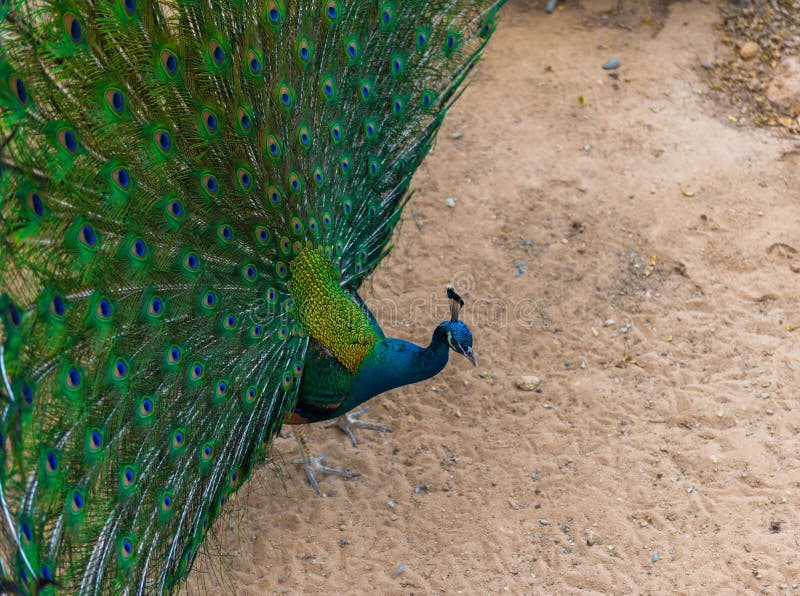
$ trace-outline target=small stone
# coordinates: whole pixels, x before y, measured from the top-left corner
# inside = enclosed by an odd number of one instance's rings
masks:
[[[591,531],[588,531],[586,537],[586,544],[589,546],[593,546],[598,543],[596,535]]]
[[[545,526],[549,526],[550,524],[549,520],[548,520],[545,518],[540,518],[539,520],[539,524],[544,527]]]
[[[398,577],[404,573],[406,569],[406,565],[403,563],[398,566],[395,570],[395,576],[399,576]]]
[[[771,533],[780,533],[782,524],[783,524],[783,520],[777,519],[771,521],[769,528]]]
[[[661,559],[658,553],[656,552],[654,552],[652,556],[652,563],[656,563],[661,560]]]
[[[456,140],[460,139],[463,136],[461,132],[455,132],[450,135],[451,139]]]
[[[529,376],[521,376],[515,380],[515,385],[519,390],[524,391],[533,391],[540,386],[541,382],[539,378],[530,374]]]
[[[686,490],[687,493],[689,494],[693,493],[693,489],[694,490],[692,486],[689,486]]]
[[[621,66],[621,61],[616,58],[612,58],[604,63],[602,67],[605,70],[615,70]]]
[[[456,205],[456,199],[452,197],[447,197],[445,200],[446,207],[447,206],[453,209]]]
[[[740,57],[745,60],[750,60],[754,58],[758,55],[760,51],[760,47],[756,42],[752,41],[748,41],[740,48],[739,53]]]

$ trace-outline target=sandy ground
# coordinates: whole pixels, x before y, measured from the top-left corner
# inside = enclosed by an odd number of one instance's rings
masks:
[[[472,84],[447,120],[437,146],[414,180],[417,188],[395,250],[363,292],[389,334],[427,344],[434,325],[444,317],[443,284],[454,281],[467,300],[464,317],[474,331],[479,367],[455,356],[437,379],[375,398],[369,419],[393,426],[393,434],[358,431],[359,451],[336,429],[309,428],[316,451],[364,474],[352,480],[324,477],[322,497],[311,491],[301,471],[290,465],[295,444],[288,438],[276,441],[284,461],[279,475],[265,466],[246,487],[194,569],[188,593],[530,593],[583,591],[617,593],[792,592],[800,581],[800,461],[798,387],[800,361],[800,267],[800,142],[731,123],[709,98],[702,63],[715,55],[717,7],[708,1],[672,4],[660,30],[650,18],[629,30],[605,26],[600,10],[616,2],[583,0],[547,17],[540,4],[512,0]],[[541,378],[539,391],[521,391],[515,384],[523,374]],[[618,80],[600,68],[606,59],[621,59]]]

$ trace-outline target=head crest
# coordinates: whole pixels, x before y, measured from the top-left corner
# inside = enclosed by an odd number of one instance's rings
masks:
[[[447,296],[450,301],[451,322],[455,322],[459,320],[460,311],[464,304],[464,302],[458,294],[454,290],[453,286],[447,286]]]

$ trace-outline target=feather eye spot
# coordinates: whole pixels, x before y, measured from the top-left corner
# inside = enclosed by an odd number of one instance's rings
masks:
[[[79,389],[81,385],[82,381],[81,374],[78,369],[72,367],[67,370],[66,375],[65,381],[68,389],[75,390]]]
[[[322,171],[321,168],[317,167],[314,171],[313,175],[315,183],[319,186],[323,185],[324,181],[324,176]]]
[[[168,212],[173,218],[178,219],[182,218],[184,214],[184,209],[182,203],[178,200],[173,200],[168,203]]]
[[[268,12],[268,17],[271,23],[276,24],[280,23],[280,13],[277,7],[271,7]]]
[[[130,249],[131,255],[137,260],[142,260],[146,258],[148,253],[148,248],[146,243],[140,238],[136,238],[132,243]]]
[[[305,40],[300,43],[299,47],[298,52],[300,58],[303,62],[307,62],[310,57],[310,52],[308,44]]]
[[[287,327],[285,326],[281,326],[280,330],[279,328],[278,336],[281,340],[285,340],[288,336],[289,335],[289,331]]]
[[[217,193],[218,189],[218,183],[216,178],[212,175],[205,175],[202,180],[203,187],[208,194],[213,195]]]
[[[169,494],[165,494],[162,499],[161,504],[161,508],[162,512],[168,512],[172,509],[173,505],[173,497]]]
[[[251,336],[253,339],[257,339],[261,337],[263,332],[263,328],[259,325],[254,325],[251,329]]]
[[[107,104],[112,111],[118,115],[122,114],[125,106],[123,94],[117,89],[110,89],[106,92],[105,96]]]
[[[119,188],[123,190],[129,190],[131,183],[130,175],[127,169],[122,167],[118,167],[113,170],[112,175],[113,180]]]
[[[238,321],[234,315],[231,314],[224,318],[224,327],[229,330],[236,329]]]
[[[331,128],[331,135],[334,141],[334,142],[338,143],[341,139],[341,130],[340,126],[337,124]]]
[[[328,19],[332,22],[336,21],[338,17],[338,10],[337,3],[333,0],[329,0],[325,8],[325,13]]]
[[[217,302],[217,298],[214,292],[209,291],[204,294],[202,302],[204,307],[211,309],[215,307]]]
[[[260,60],[254,55],[250,58],[249,65],[250,71],[252,75],[257,75],[261,73],[262,67]]]
[[[127,559],[132,555],[133,551],[133,545],[130,539],[125,538],[122,542],[121,547],[123,558]]]
[[[233,238],[233,231],[231,227],[227,225],[223,225],[219,227],[218,233],[220,237],[226,244],[231,242]]]
[[[266,228],[262,226],[258,226],[256,229],[256,236],[260,244],[265,245],[269,240],[270,236],[269,232]]]
[[[303,366],[302,362],[297,361],[294,365],[293,370],[293,374],[297,377],[299,378],[302,374],[303,370]]]
[[[89,434],[89,450],[94,452],[98,451],[102,448],[103,444],[103,439],[102,435],[98,429],[92,429]]]
[[[59,295],[54,295],[50,302],[50,311],[53,316],[59,319],[63,318],[66,310],[65,303],[63,297]]]
[[[288,255],[291,251],[291,241],[286,237],[282,237],[280,241],[280,247],[282,252]]]
[[[77,139],[75,133],[70,129],[62,129],[58,134],[58,139],[60,144],[65,150],[71,154],[74,154],[77,150]]]
[[[182,352],[178,346],[171,346],[168,352],[167,359],[168,363],[173,365],[178,364],[181,360],[182,356]]]
[[[178,68],[178,61],[176,55],[168,49],[162,49],[160,56],[160,60],[163,71],[171,78],[176,75]]]
[[[329,228],[332,224],[332,219],[330,214],[326,213],[324,213],[322,219],[323,225],[327,228]]]
[[[109,301],[105,298],[101,298],[98,302],[95,312],[97,317],[102,320],[108,320],[111,315],[111,307]]]
[[[72,42],[78,45],[82,40],[83,36],[81,24],[75,16],[68,12],[64,17],[64,27]]]
[[[341,170],[343,174],[345,174],[349,173],[350,166],[349,159],[345,157],[341,159],[340,164]]]
[[[173,434],[172,440],[172,444],[174,448],[179,448],[183,446],[185,438],[183,431],[177,429]]]
[[[209,460],[210,460],[213,454],[213,452],[212,448],[210,444],[206,444],[203,448],[202,452],[204,460],[208,461]]]
[[[95,233],[93,229],[89,224],[84,224],[80,229],[78,233],[78,238],[81,243],[87,248],[94,248],[96,244],[97,239]]]
[[[291,98],[290,94],[286,91],[285,90],[280,93],[280,100],[283,105],[287,107],[291,105]]]
[[[204,110],[201,116],[204,127],[208,133],[212,135],[217,133],[218,126],[218,120],[216,115],[212,111],[208,110]]]
[[[129,370],[128,364],[125,360],[120,358],[115,363],[113,367],[113,376],[115,380],[123,380],[127,378]]]
[[[199,267],[199,259],[195,253],[188,253],[184,258],[184,266],[188,271],[192,272],[196,272]]]
[[[216,389],[216,393],[218,397],[224,397],[228,392],[228,384],[224,380],[220,380],[217,384]]]
[[[136,0],[123,0],[123,7],[128,16],[133,16],[136,8]]]
[[[294,380],[293,375],[289,372],[284,372],[282,379],[282,387],[286,392],[292,387]]]
[[[268,194],[271,202],[273,206],[280,206],[282,199],[280,192],[272,186],[268,192]]]
[[[154,135],[154,140],[157,145],[159,149],[162,153],[167,153],[171,150],[172,146],[172,142],[171,137],[167,131],[161,130],[157,130]]]
[[[80,491],[76,489],[77,490],[73,490],[72,495],[70,500],[71,504],[71,510],[73,514],[79,513],[83,510],[84,506],[84,498]]]
[[[141,397],[138,410],[141,417],[146,419],[152,415],[154,408],[152,400],[148,397]]]
[[[130,466],[126,466],[123,470],[121,477],[123,486],[127,488],[132,486],[135,481],[135,470]]]
[[[303,225],[300,219],[296,217],[291,218],[291,223],[292,231],[297,235],[302,234],[303,230]]]
[[[316,234],[319,230],[319,226],[316,219],[313,216],[309,218],[308,223],[308,228],[309,230],[312,234]]]
[[[266,294],[266,298],[269,303],[274,304],[276,301],[277,294],[275,289],[273,288],[269,288]]]
[[[44,207],[43,202],[39,193],[35,192],[29,192],[26,198],[26,202],[30,210],[38,217],[42,217],[44,214]]]
[[[243,275],[246,281],[251,282],[255,281],[257,274],[257,270],[252,264],[248,264],[243,267],[242,271],[242,275]]]
[[[307,132],[303,131],[302,131],[299,136],[300,141],[302,145],[307,146],[308,146],[310,142],[310,138]]]
[[[216,40],[212,40],[209,44],[209,55],[214,65],[218,67],[222,66],[225,60],[225,52],[220,43]]]
[[[148,313],[150,316],[158,318],[163,314],[163,303],[161,299],[157,296],[151,298],[148,304]]]
[[[349,57],[353,59],[357,58],[358,54],[358,45],[355,41],[351,41],[346,44],[346,51]]]
[[[28,96],[27,89],[24,83],[20,77],[15,75],[10,77],[10,87],[14,95],[21,105],[25,106],[28,102]]]
[[[426,35],[423,33],[418,33],[417,36],[417,44],[419,48],[423,48],[426,45],[427,41]]]
[[[292,172],[289,176],[289,186],[292,191],[296,193],[302,189],[302,184],[298,174]]]
[[[53,451],[48,451],[45,456],[45,465],[46,471],[50,474],[55,474],[58,470],[59,464],[58,459],[56,455]]]
[[[278,262],[276,265],[276,271],[279,276],[279,277],[284,278],[288,275],[288,269],[286,265],[282,262]]]
[[[197,362],[192,365],[190,373],[191,379],[196,381],[202,379],[204,372],[204,368],[202,364]]]
[[[244,108],[240,108],[238,115],[238,120],[241,131],[245,134],[249,133],[252,125],[252,121],[250,116],[248,112]]]
[[[388,8],[384,8],[381,15],[383,25],[388,27],[391,23],[392,19],[392,13],[390,9]]]

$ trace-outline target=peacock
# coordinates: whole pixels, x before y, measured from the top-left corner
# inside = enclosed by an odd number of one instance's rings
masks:
[[[435,327],[428,347],[386,337],[357,291],[390,249],[414,172],[431,148],[444,117],[493,32],[502,0],[0,0],[0,591],[20,593],[168,593],[176,590],[191,568],[202,541],[229,498],[265,458],[282,425],[334,420],[382,392],[434,376],[446,365],[451,350],[475,363],[471,331],[460,318],[461,298],[449,288],[450,318]],[[303,462],[310,474],[331,471],[306,446]]]

